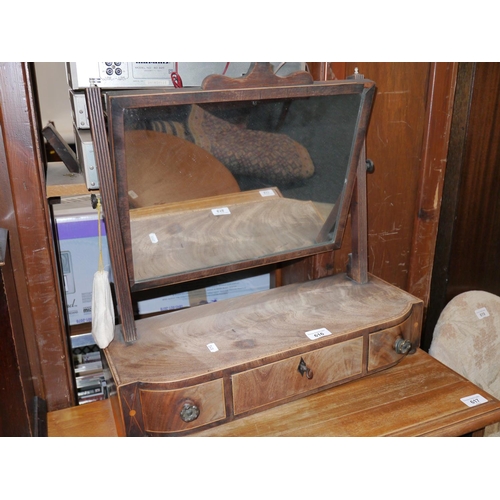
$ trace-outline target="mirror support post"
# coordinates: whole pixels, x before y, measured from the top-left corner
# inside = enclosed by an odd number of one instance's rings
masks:
[[[122,328],[123,337],[126,342],[134,342],[137,338],[130,288],[120,225],[119,221],[117,203],[114,186],[114,178],[102,107],[101,93],[99,87],[91,87],[86,89],[86,97],[95,156],[97,170],[99,178],[101,197],[104,214],[115,287],[115,291]]]
[[[347,272],[348,277],[357,282],[363,284],[368,282],[368,275],[367,248],[368,244],[367,223],[367,197],[366,180],[367,174],[366,151],[366,143],[363,143],[357,168],[356,182],[351,203],[351,221],[352,251],[349,255],[349,260]]]

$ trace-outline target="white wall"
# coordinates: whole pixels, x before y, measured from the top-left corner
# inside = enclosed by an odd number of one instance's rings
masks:
[[[66,78],[65,62],[35,62],[35,69],[37,81],[41,115],[42,126],[45,126],[50,121],[54,122],[56,129],[68,143],[74,143],[74,135],[72,121],[72,114],[69,96],[69,89]]]

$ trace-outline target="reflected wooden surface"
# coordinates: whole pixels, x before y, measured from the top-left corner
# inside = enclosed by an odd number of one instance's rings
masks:
[[[456,436],[477,431],[490,424],[500,421],[500,402],[436,360],[419,349],[416,354],[407,357],[398,365],[380,373],[238,420],[193,435],[196,436],[380,436]],[[117,436],[110,400],[98,402],[48,413],[48,433],[52,437],[87,436]],[[478,393],[485,397],[488,402],[471,408],[465,405],[460,399]]]
[[[228,169],[214,157],[194,144],[175,136],[164,133],[147,130],[134,130],[126,132],[127,158],[127,165],[135,167],[127,170],[128,175],[129,201],[131,207],[151,206],[160,203],[168,203],[218,195],[239,192],[240,189],[235,179]]]
[[[224,196],[215,198],[210,206],[181,211],[138,216],[134,215],[131,219],[131,228],[134,275],[136,281],[150,280],[158,277],[189,272],[193,270],[225,265],[229,262],[239,262],[309,247],[313,245],[324,221],[314,203],[276,196],[277,189],[268,189],[260,191],[241,193],[241,200],[230,194],[227,201]],[[273,195],[260,194],[269,192]],[[253,194],[254,199],[247,199]]]

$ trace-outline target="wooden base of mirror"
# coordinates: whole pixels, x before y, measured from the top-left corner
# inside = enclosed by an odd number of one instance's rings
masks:
[[[422,304],[420,300],[397,288],[371,276],[366,284],[358,284],[342,274],[310,282],[285,286],[254,294],[143,319],[136,322],[138,341],[131,345],[116,338],[105,351],[110,394],[121,431],[128,436],[181,435],[224,423],[367,375],[394,365],[419,346],[422,313]]]

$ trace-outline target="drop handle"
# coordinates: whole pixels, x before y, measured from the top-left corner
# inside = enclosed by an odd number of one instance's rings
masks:
[[[302,357],[301,359],[298,368],[299,373],[300,373],[303,377],[305,373],[307,379],[312,379],[313,377],[313,371],[309,368],[307,367],[306,363]]]

